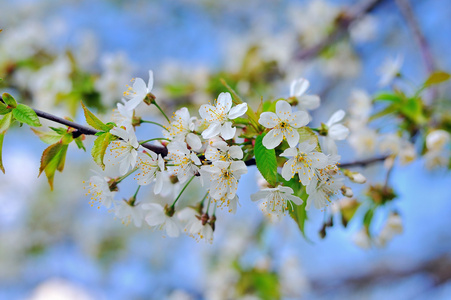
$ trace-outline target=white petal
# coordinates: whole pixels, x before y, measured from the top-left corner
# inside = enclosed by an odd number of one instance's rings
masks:
[[[300,143],[298,147],[298,148],[300,152],[309,153],[313,151],[316,147],[316,144],[310,143],[308,142],[310,141],[305,141],[301,143]]]
[[[289,181],[293,176],[294,175],[292,171],[293,169],[292,170],[293,159],[289,159],[284,165],[282,169],[282,177],[287,181]]]
[[[299,135],[298,131],[294,129],[290,131],[288,130],[285,131],[285,136],[290,147],[294,147],[298,144],[299,140]]]
[[[320,97],[317,95],[304,95],[298,99],[298,107],[302,109],[313,110],[319,107],[320,105]]]
[[[291,114],[291,118],[288,119],[289,125],[295,128],[299,128],[308,124],[309,122],[309,116],[307,112],[303,111],[298,111]]]
[[[179,235],[179,228],[177,224],[177,223],[172,220],[168,218],[166,221],[165,225],[166,233],[167,233],[169,237],[178,237]]]
[[[120,127],[115,127],[110,130],[110,133],[121,138],[126,141],[127,140],[129,139],[129,135],[128,132],[124,129]]]
[[[200,149],[202,147],[202,143],[201,140],[198,135],[192,133],[188,133],[186,137],[186,141],[189,146],[194,150],[196,151]]]
[[[302,96],[309,87],[310,85],[309,81],[303,78],[300,78],[300,79],[292,81],[290,89],[290,96],[298,97]]]
[[[268,149],[273,149],[278,146],[282,142],[283,138],[283,134],[282,134],[281,130],[277,129],[272,129],[265,135],[262,141],[262,144]]]
[[[236,131],[236,128],[232,128],[232,122],[226,122],[222,125],[221,130],[221,136],[226,140],[232,139],[235,135]]]
[[[133,85],[133,91],[136,92],[137,97],[138,95],[143,97],[142,101],[147,93],[147,88],[145,83],[143,79],[139,78],[136,78]]]
[[[209,122],[213,121],[213,120],[217,119],[217,117],[214,112],[215,111],[215,107],[208,104],[203,104],[199,109],[199,113],[202,119],[206,120]]]
[[[234,119],[241,116],[246,113],[246,112],[248,108],[247,103],[242,103],[232,108],[229,113],[228,116],[229,119]]]
[[[335,124],[331,126],[328,131],[328,136],[333,139],[336,140],[341,140],[345,139],[348,135],[349,133],[349,129],[343,125],[341,124]]]
[[[163,172],[157,172],[156,175],[156,182],[154,188],[154,194],[159,194],[161,191],[163,186],[164,180],[164,176]]]
[[[242,149],[238,146],[231,146],[228,152],[229,152],[230,156],[235,159],[242,159],[243,157],[243,153]]]
[[[279,100],[276,104],[276,113],[278,117],[282,119],[286,119],[292,112],[292,108],[290,104],[287,102],[283,100]]]
[[[339,122],[344,118],[345,114],[345,112],[344,111],[340,109],[341,110],[336,111],[330,118],[327,122],[326,125],[329,127],[334,124]]]
[[[260,117],[258,121],[259,123],[260,124],[267,128],[273,128],[277,125],[279,124],[279,118],[275,113],[269,112],[264,112],[260,114]]]
[[[250,196],[252,201],[258,201],[267,197],[269,193],[268,191],[258,191],[258,192],[251,195]]]
[[[220,134],[221,130],[221,124],[216,122],[212,123],[211,123],[209,127],[205,130],[202,133],[202,137],[205,139],[209,139],[214,137]]]
[[[226,92],[224,93],[220,93],[219,97],[218,95],[217,103],[216,107],[221,110],[222,113],[226,113],[230,111],[230,109],[232,106],[232,99],[230,93]]]
[[[150,92],[152,90],[154,83],[153,71],[151,70],[149,70],[149,79],[147,87],[147,91]]]
[[[308,156],[311,160],[312,158],[312,166],[315,168],[320,169],[325,168],[328,164],[328,158],[325,154],[318,152],[313,152],[308,155]]]
[[[287,148],[284,152],[279,155],[281,156],[285,156],[285,157],[289,156],[293,156],[297,155],[297,149],[293,147],[294,148]],[[301,143],[300,145],[302,145]]]

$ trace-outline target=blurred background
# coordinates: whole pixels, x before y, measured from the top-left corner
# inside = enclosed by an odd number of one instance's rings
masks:
[[[248,197],[258,190],[256,169],[252,166],[241,181],[239,192],[241,206],[235,216],[220,210],[213,245],[184,236],[174,239],[162,236],[160,231],[124,225],[105,209],[90,206],[82,186],[96,167],[89,154],[70,146],[64,173],[55,176],[55,190],[51,192],[43,175],[37,179],[41,152],[47,147],[25,126],[9,130],[4,140],[3,157],[6,173],[0,176],[0,299],[377,299],[449,299],[451,295],[451,236],[449,232],[451,207],[450,174],[446,168],[427,169],[421,157],[407,165],[396,164],[391,173],[390,183],[398,197],[388,205],[402,217],[403,231],[383,247],[362,245],[359,236],[363,215],[358,212],[345,229],[338,218],[322,240],[319,234],[326,219],[326,212],[310,210],[304,237],[290,217],[272,223],[264,218],[258,206]],[[222,77],[256,109],[262,96],[265,100],[289,97],[291,81],[303,76],[311,81],[309,93],[321,95],[321,107],[311,113],[313,126],[318,126],[339,108],[349,110],[351,96],[357,89],[371,95],[380,90],[381,67],[387,59],[402,57],[402,71],[409,83],[399,83],[405,90],[422,83],[430,71],[413,32],[400,8],[400,2],[410,4],[437,68],[450,71],[451,6],[448,0],[372,1],[281,0],[245,1],[184,0],[180,1],[5,0],[0,2],[0,78],[0,91],[13,93],[18,100],[39,109],[84,122],[79,103],[83,101],[107,118],[132,78],[140,77],[147,81],[149,68],[154,71],[155,85],[153,92],[169,113],[186,105],[194,115],[199,106],[226,90],[220,82]],[[372,184],[383,183],[386,175],[383,162],[360,170]],[[344,141],[338,144],[343,163],[381,153],[359,153]],[[375,233],[382,229],[387,212],[380,211],[371,225]],[[437,90],[442,103],[449,103],[450,86],[443,85]],[[148,138],[160,135],[154,128],[145,127],[137,131]],[[142,114],[158,120],[157,112],[144,107]],[[362,186],[352,186],[357,197],[366,198]],[[390,131],[394,125],[389,119],[380,132]],[[125,199],[133,191],[123,188],[121,194]],[[86,145],[89,152],[93,139],[87,136]],[[318,44],[334,40],[318,50]]]

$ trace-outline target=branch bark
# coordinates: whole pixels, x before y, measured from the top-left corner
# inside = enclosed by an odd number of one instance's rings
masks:
[[[344,11],[337,17],[335,29],[323,40],[317,44],[309,48],[302,50],[295,55],[295,59],[302,60],[307,59],[313,57],[317,55],[327,47],[336,42],[340,39],[344,37],[351,23],[356,20],[362,17],[376,8],[380,4],[385,0],[366,0],[368,1],[363,1],[358,4],[354,6],[349,8],[349,12]]]

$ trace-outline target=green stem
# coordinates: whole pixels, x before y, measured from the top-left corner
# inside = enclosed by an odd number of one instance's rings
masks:
[[[136,198],[139,191],[141,187],[141,185],[138,185],[138,187],[135,193],[132,198],[131,198],[129,202],[131,206],[134,206],[135,204]]]
[[[185,185],[182,189],[181,191],[173,203],[171,207],[174,208],[175,206],[175,205],[181,196],[183,192],[184,192],[187,187],[192,181],[196,176],[194,175]]]
[[[141,145],[148,142],[156,140],[163,140],[170,141],[169,139],[165,138],[153,138],[148,140],[142,141],[140,141],[139,144]]]
[[[212,200],[210,196],[205,213],[208,214],[209,209],[211,201]]]
[[[153,103],[160,111],[166,119],[168,122],[169,124],[170,122],[170,121],[166,114],[164,112],[161,108],[156,102],[157,101],[153,101]]]
[[[141,123],[146,123],[153,124],[159,126],[167,131],[169,131],[166,127],[156,122],[144,120],[141,120]]]
[[[116,184],[118,184],[123,180],[129,176],[137,170],[139,168],[135,168],[129,171],[129,172],[122,176],[117,179]]]
[[[208,191],[202,199],[200,204],[201,204],[202,207],[203,205],[205,200],[209,194]]]

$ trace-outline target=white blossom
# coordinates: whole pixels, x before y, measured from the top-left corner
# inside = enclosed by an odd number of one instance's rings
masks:
[[[154,189],[154,194],[159,194],[162,190],[164,179],[163,180],[164,174],[165,164],[164,160],[161,155],[162,154],[157,154],[152,151],[148,150],[144,150],[138,154],[138,165],[137,163],[138,170],[135,177],[139,185],[147,185],[151,183],[155,179],[156,183]]]
[[[142,78],[138,78],[134,79],[133,86],[128,88],[122,95],[128,100],[129,100],[126,104],[128,108],[132,110],[136,108],[146,97],[152,90],[154,82],[153,75],[153,71],[149,69],[149,78],[147,86]]]
[[[201,163],[195,152],[188,150],[186,143],[176,141],[167,144],[168,154],[166,158],[167,162],[167,167],[168,171],[172,172],[177,175],[178,179],[182,183],[186,181],[193,176],[199,173],[199,167]]]
[[[432,150],[439,151],[443,149],[444,149],[445,145],[449,143],[451,138],[449,133],[447,131],[440,129],[436,130],[434,130],[429,133],[426,137],[426,145],[428,150]]]
[[[305,93],[308,89],[310,85],[309,80],[302,78],[296,79],[298,80],[293,80],[290,87],[290,97],[294,97],[297,99],[298,103],[297,107],[302,110],[314,110],[320,106],[320,99],[318,95],[310,95]]]
[[[202,143],[200,137],[196,134],[192,132],[195,130],[195,123],[198,119],[194,117],[191,117],[187,108],[183,107],[175,112],[173,116],[167,131],[164,131],[164,135],[169,139],[187,143],[193,150],[198,151],[202,147]]]
[[[114,164],[119,162],[119,170],[121,175],[123,175],[129,171],[130,167],[135,167],[137,160],[138,152],[137,150],[139,146],[133,127],[123,128],[119,127],[115,127],[109,131],[110,133],[117,136],[123,140],[118,140],[111,142],[110,151],[112,155],[108,161]]]
[[[343,185],[343,178],[335,178],[332,176],[327,176],[327,178],[319,180],[317,176],[314,176],[310,183],[306,188],[306,191],[309,196],[307,199],[306,210],[310,209],[312,202],[316,209],[320,209],[330,204],[332,199],[340,190]]]
[[[145,217],[145,221],[147,222],[149,226],[155,227],[161,230],[164,229],[169,237],[175,237],[179,236],[179,226],[177,222],[175,217],[168,216],[164,207],[159,203],[146,203],[142,205],[144,209],[149,210]]]
[[[403,63],[403,56],[398,54],[395,58],[387,58],[379,69],[380,80],[379,81],[379,86],[382,87],[386,86],[392,82],[398,75],[401,69],[401,67]]]
[[[261,190],[256,193],[251,195],[251,200],[256,201],[263,200],[263,204],[266,208],[266,212],[271,215],[275,215],[279,217],[285,215],[286,211],[289,210],[291,205],[288,201],[291,201],[297,205],[304,203],[299,197],[293,195],[294,192],[291,188],[278,185],[276,188],[269,188]]]
[[[326,123],[327,131],[327,135],[322,137],[322,148],[325,153],[332,154],[337,154],[337,147],[334,140],[343,140],[347,137],[349,133],[349,129],[343,125],[341,123],[346,113],[342,110],[339,110],[334,113]]]
[[[238,181],[243,174],[247,173],[247,167],[243,161],[233,161],[229,162],[225,161],[215,161],[212,165],[204,166],[202,168],[202,176],[205,182],[208,178],[210,182],[209,196],[218,201],[222,201],[218,206],[222,206],[225,202],[226,206],[232,205],[236,205],[237,198],[235,198],[238,185]]]
[[[234,145],[235,146],[229,146],[226,142],[219,139],[215,139],[210,140],[207,146],[205,153],[205,158],[212,162],[217,160],[228,161],[235,159],[239,160],[243,158],[243,153],[242,149],[238,146]]]
[[[91,194],[91,206],[93,206],[95,202],[97,202],[103,205],[107,208],[110,208],[114,201],[114,197],[116,192],[110,190],[109,183],[110,178],[102,176],[96,172],[97,175],[91,176],[89,180],[87,194],[85,195]]]
[[[377,238],[377,241],[380,246],[384,246],[391,240],[392,240],[395,235],[400,235],[403,231],[403,224],[402,219],[400,215],[395,213],[391,213],[388,217],[384,226],[379,234]]]
[[[286,139],[290,147],[295,147],[299,141],[299,134],[296,129],[306,125],[309,121],[309,117],[305,111],[292,112],[291,104],[283,100],[281,100],[276,103],[276,113],[270,112],[262,112],[258,121],[264,127],[272,129],[264,136],[262,143],[268,149],[272,149],[278,146],[285,139]]]
[[[124,200],[120,201],[117,201],[114,210],[116,216],[121,219],[123,223],[127,225],[128,225],[132,220],[136,227],[141,227],[144,217],[145,213],[143,204],[139,203],[137,204],[133,204],[133,205],[128,202]]]
[[[247,110],[247,103],[242,103],[232,108],[232,99],[230,93],[221,93],[218,97],[216,107],[209,104],[205,104],[200,107],[199,112],[200,116],[209,124],[208,128],[202,132],[202,137],[205,139],[209,139],[219,135],[226,140],[231,139],[235,136],[236,128],[232,127],[232,122],[230,121],[245,114]]]
[[[285,180],[290,180],[297,172],[299,179],[303,185],[308,185],[312,179],[312,178],[316,176],[316,169],[321,169],[325,168],[328,162],[327,156],[325,154],[315,151],[314,150],[316,146],[315,144],[311,144],[307,141],[299,144],[298,148],[289,148],[284,151],[280,156],[287,156],[292,157],[284,165],[282,169],[282,175]]]

